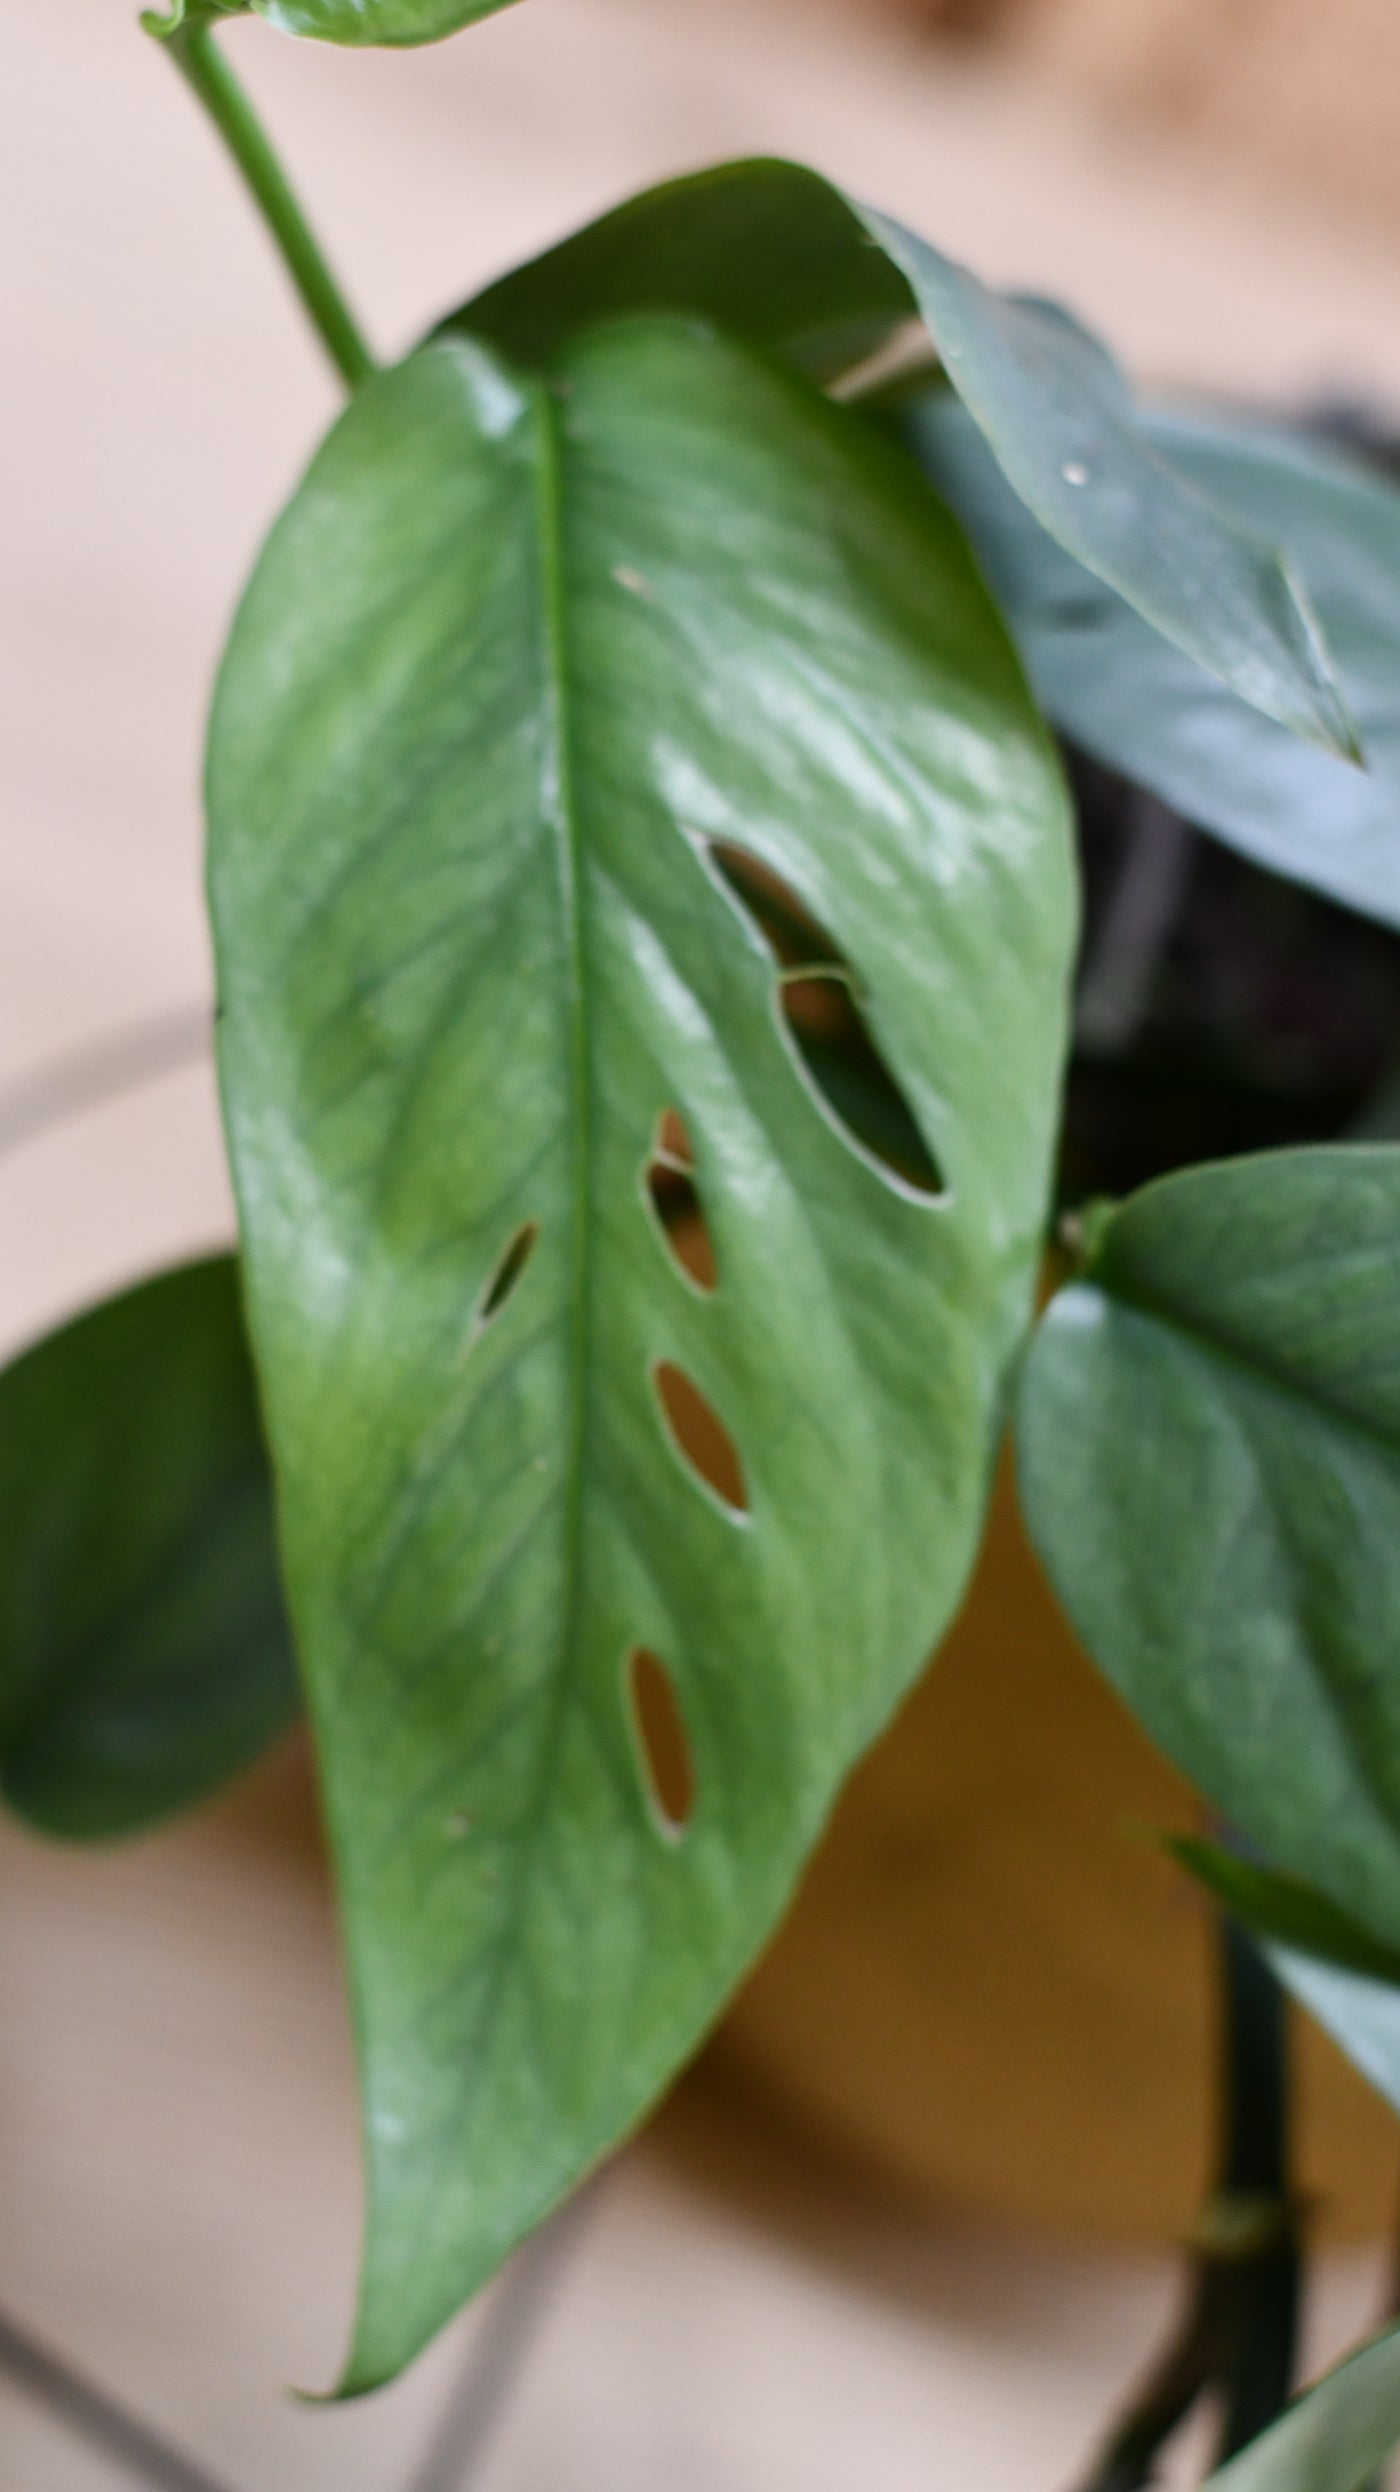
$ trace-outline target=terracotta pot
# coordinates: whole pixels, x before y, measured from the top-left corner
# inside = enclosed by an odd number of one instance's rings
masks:
[[[1191,1793],[1154,1752],[1078,1649],[1041,1579],[1004,1479],[971,1595],[935,1666],[853,1780],[787,1924],[732,2010],[715,2050],[817,2129],[923,2195],[1058,2229],[1149,2241],[1185,2233],[1210,2172],[1216,2007],[1210,1910],[1151,1837],[1198,1821]],[[1325,2238],[1362,2238],[1391,2224],[1400,2156],[1393,2116],[1310,2022],[1297,2016],[1300,2177]]]

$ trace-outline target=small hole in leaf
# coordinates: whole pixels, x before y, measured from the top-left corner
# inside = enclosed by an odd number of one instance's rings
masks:
[[[734,1440],[704,1395],[683,1371],[670,1362],[658,1362],[653,1372],[658,1397],[670,1434],[683,1458],[710,1490],[736,1514],[747,1514],[750,1505],[742,1466]]]
[[[539,1235],[538,1223],[528,1221],[516,1231],[503,1250],[484,1288],[478,1303],[476,1322],[481,1329],[498,1315],[522,1279]]]
[[[789,974],[781,982],[780,998],[787,1024],[806,1070],[836,1119],[875,1160],[918,1192],[933,1197],[945,1192],[944,1180],[903,1095],[872,1040],[846,974],[838,968],[813,975]]]
[[[945,1182],[902,1092],[874,1042],[861,1009],[856,976],[837,945],[796,896],[763,863],[727,842],[712,847],[715,863],[769,945],[780,967],[779,1002],[800,1062],[833,1119],[862,1152],[915,1191],[932,1197],[945,1192]]]
[[[710,1234],[694,1180],[692,1150],[685,1124],[673,1109],[662,1115],[646,1172],[647,1191],[658,1223],[672,1255],[686,1277],[706,1293],[714,1289],[716,1277],[716,1263]]]
[[[673,1838],[678,1838],[690,1823],[695,1807],[695,1774],[689,1739],[670,1674],[654,1653],[645,1648],[634,1648],[626,1664],[627,1696],[648,1800],[660,1829]]]
[[[711,842],[711,854],[724,879],[747,910],[779,962],[786,966],[824,961],[839,962],[841,955],[803,903],[772,869],[745,850],[726,842]]]

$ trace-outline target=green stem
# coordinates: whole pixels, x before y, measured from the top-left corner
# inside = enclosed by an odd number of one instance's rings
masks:
[[[1301,2277],[1301,2254],[1296,2209],[1290,2191],[1290,2075],[1286,2004],[1276,1976],[1246,1931],[1226,1915],[1220,1933],[1225,2019],[1223,2085],[1226,2108],[1218,2205],[1254,2211],[1258,2241],[1233,2264],[1229,2339],[1219,2378],[1224,2407],[1221,2459],[1228,2459],[1259,2436],[1283,2409],[1294,2385]]]
[[[305,309],[335,367],[349,389],[357,389],[376,369],[372,356],[326,262],[245,93],[216,44],[208,20],[196,15],[162,33],[173,59],[217,127],[260,210]]]
[[[1227,1919],[1221,1928],[1222,2065],[1222,2136],[1218,2183],[1201,2219],[1186,2312],[1178,2332],[1081,2486],[1081,2492],[1138,2492],[1155,2481],[1160,2449],[1203,2394],[1214,2389],[1223,2408],[1223,2458],[1256,2438],[1282,2409],[1290,2393],[1294,2364],[1301,2263],[1295,2209],[1289,2193],[1289,2081],[1284,2003],[1273,1974],[1244,1932]]]

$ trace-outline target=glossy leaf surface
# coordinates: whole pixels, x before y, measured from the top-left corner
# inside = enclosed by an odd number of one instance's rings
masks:
[[[951,381],[1015,492],[1060,543],[1166,635],[1258,708],[1333,751],[1352,752],[1354,739],[1310,618],[1266,539],[1236,527],[1163,459],[1137,420],[1122,375],[1104,348],[1058,307],[1002,296],[903,227],[796,165],[760,160],[726,165],[641,195],[482,293],[458,315],[456,323],[529,359],[547,352],[583,320],[627,309],[695,310],[829,378],[849,368],[910,318],[925,321]]]
[[[338,1856],[362,2058],[371,2212],[351,2388],[392,2373],[656,2094],[770,1928],[842,1776],[910,1680],[957,1600],[978,1531],[1007,1360],[1023,1323],[1043,1208],[1072,928],[1063,797],[1052,753],[959,535],[907,463],[798,381],[692,322],[635,321],[580,340],[545,384],[470,341],[447,339],[365,388],[331,437],[271,540],[236,627],[212,724],[210,803],[225,1097],[282,1498],[285,1543]],[[930,1198],[850,1140],[809,1078],[778,1002],[779,961],[714,850],[780,881],[840,948],[864,994],[867,1024],[947,1185]],[[647,1181],[657,1140],[680,1122],[716,1285],[695,1282],[667,1246]],[[640,1659],[666,1682],[689,1746],[680,1812],[633,1716]]]
[[[1388,923],[1400,925],[1400,490],[1338,454],[1269,427],[1213,426],[1159,413],[1141,419],[1163,455],[1217,504],[1284,547],[1317,613],[1368,762],[1364,772],[1298,742],[1148,628],[1127,602],[1096,580],[1039,526],[1008,486],[977,431],[949,392],[939,391],[904,413],[900,426],[916,457],[968,526],[1049,714],[1072,740],[1252,858]]]
[[[1210,2478],[1204,2492],[1366,2492],[1400,2440],[1400,2331],[1392,2331],[1374,2340],[1309,2391],[1270,2429]]]
[[[1383,1947],[1316,1891],[1207,1843],[1179,1839],[1169,1847],[1260,1940],[1278,1976],[1393,2106],[1400,2111],[1400,1952]]]
[[[1400,1948],[1400,1148],[1302,1149],[1192,1170],[1155,1183],[1097,1224],[1087,1274],[1054,1298],[1025,1363],[1018,1418],[1023,1504],[1032,1535],[1082,1641],[1154,1737],[1270,1866],[1313,1885],[1387,1948]]]
[[[0,1780],[11,1803],[44,1832],[77,1838],[123,1835],[193,1801],[244,1766],[292,1719],[298,1699],[272,1534],[271,1491],[233,1262],[225,1257],[165,1274],[87,1313],[25,1354],[0,1376]]]

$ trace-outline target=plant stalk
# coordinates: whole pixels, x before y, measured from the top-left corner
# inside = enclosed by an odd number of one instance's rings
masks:
[[[1228,1918],[1220,1925],[1219,1952],[1222,2017],[1220,2154],[1217,2183],[1200,2219],[1185,2310],[1179,2329],[1076,2492],[1138,2492],[1155,2481],[1162,2447],[1202,2396],[1213,2392],[1222,2408],[1220,2459],[1233,2455],[1265,2430],[1288,2402],[1295,2360],[1301,2268],[1297,2213],[1289,2188],[1289,2082],[1285,2005],[1275,1977],[1247,1934]]]
[[[217,128],[260,211],[303,306],[337,372],[352,392],[372,376],[377,366],[245,93],[215,41],[209,20],[196,15],[167,30],[157,28],[174,61]]]
[[[228,2492],[228,2487],[96,2383],[83,2376],[7,2316],[0,2314],[0,2373],[113,2466],[147,2483],[153,2492]]]
[[[1221,2380],[1225,2407],[1220,2456],[1223,2461],[1249,2444],[1281,2413],[1291,2393],[1298,2332],[1301,2259],[1296,2209],[1289,2190],[1289,2062],[1285,2001],[1279,1983],[1252,1939],[1228,1916],[1220,1932],[1225,2019],[1223,2089],[1226,2108],[1219,2203],[1257,2211],[1258,2238],[1235,2263],[1232,2340]]]

